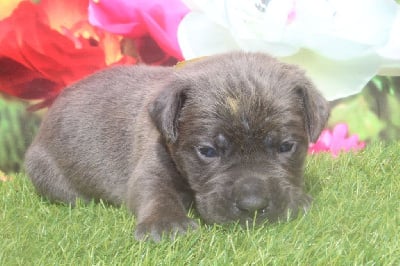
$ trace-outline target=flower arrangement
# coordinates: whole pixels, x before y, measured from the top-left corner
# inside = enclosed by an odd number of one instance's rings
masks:
[[[400,5],[392,0],[261,0],[250,1],[229,0],[183,0],[192,9],[179,25],[178,37],[181,48],[186,59],[237,49],[252,51],[264,51],[280,58],[281,60],[301,66],[312,79],[328,100],[332,100],[358,93],[376,74],[400,74]]]
[[[182,58],[176,40],[177,23],[187,11],[186,7],[179,1],[168,1],[169,5],[175,7],[174,11],[170,11],[162,1],[134,1],[120,0],[116,1],[62,0],[58,1],[42,0],[37,3],[30,1],[15,1],[8,16],[0,20],[0,91],[24,99],[33,100],[42,99],[40,103],[35,105],[34,109],[48,106],[65,86],[82,78],[98,70],[114,64],[133,64],[140,61],[151,64],[172,65]],[[128,21],[124,25],[122,21]]]

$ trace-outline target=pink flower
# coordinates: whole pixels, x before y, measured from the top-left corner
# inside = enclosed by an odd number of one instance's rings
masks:
[[[319,138],[316,143],[310,144],[309,151],[312,154],[322,152],[330,152],[335,158],[342,151],[346,152],[352,150],[354,151],[362,149],[365,147],[365,142],[360,141],[357,135],[348,136],[348,126],[345,124],[337,124],[332,131],[325,129],[321,134]]]
[[[189,11],[181,1],[177,0],[138,0],[134,1],[130,0],[91,0],[89,4],[89,20],[92,25],[99,27],[107,31],[137,40],[145,38],[151,37],[159,47],[168,55],[176,58],[179,60],[183,59],[177,39],[177,29],[180,22],[184,16]]]

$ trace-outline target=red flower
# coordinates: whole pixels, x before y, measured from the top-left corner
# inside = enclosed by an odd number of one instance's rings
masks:
[[[21,2],[10,16],[0,21],[0,90],[8,94],[25,99],[41,99],[45,100],[37,107],[42,107],[51,103],[63,87],[106,66],[106,60],[104,39],[111,40],[106,35],[98,32],[87,23],[87,10],[88,0],[62,0],[56,1],[42,0],[38,5],[28,1]],[[115,56],[115,60],[123,58]]]
[[[365,142],[359,141],[358,135],[353,135],[348,137],[348,126],[345,124],[337,124],[332,131],[326,130],[323,131],[320,136],[316,143],[312,143],[309,148],[309,153],[313,154],[321,152],[329,152],[335,157],[342,151],[346,152],[352,150],[354,151],[362,149],[365,147]]]

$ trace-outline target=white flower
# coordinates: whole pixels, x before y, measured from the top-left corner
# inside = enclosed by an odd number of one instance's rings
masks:
[[[308,75],[327,98],[331,100],[354,94],[360,91],[371,78],[378,73],[391,74],[400,74],[400,6],[393,0],[252,0],[183,0],[192,11],[181,21],[178,30],[178,40],[185,58],[189,59],[234,50],[257,51],[266,52],[277,57],[286,62],[296,64],[305,69]]]

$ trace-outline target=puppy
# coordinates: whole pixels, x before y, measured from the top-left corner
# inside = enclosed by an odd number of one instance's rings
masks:
[[[180,233],[198,225],[185,214],[192,203],[203,220],[208,223],[246,222],[267,220],[272,221],[286,217],[288,212],[295,215],[299,210],[308,208],[311,199],[303,190],[303,166],[309,142],[317,139],[328,118],[329,112],[327,103],[303,72],[295,66],[282,63],[267,55],[259,53],[234,52],[205,58],[176,67],[120,66],[101,71],[65,89],[51,107],[43,121],[37,136],[27,152],[25,163],[27,173],[39,193],[51,201],[75,204],[77,197],[87,201],[100,199],[116,205],[125,204],[137,216],[136,239],[149,237],[157,242],[164,233]]]

